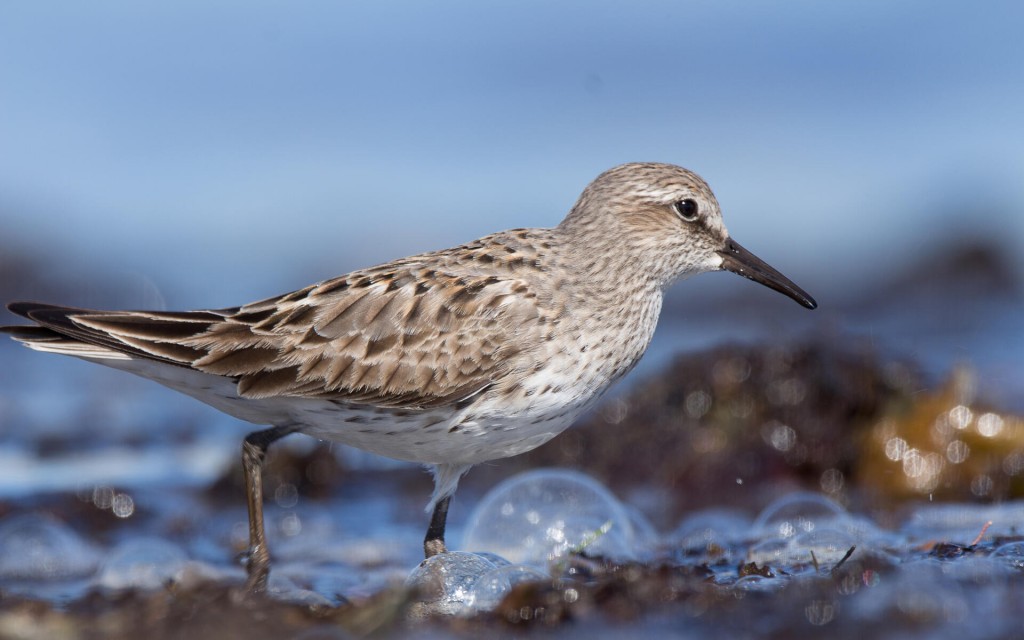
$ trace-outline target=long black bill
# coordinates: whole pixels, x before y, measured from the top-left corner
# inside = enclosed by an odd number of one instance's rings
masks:
[[[817,303],[811,296],[782,274],[730,238],[725,242],[725,248],[718,251],[723,259],[722,268],[733,272],[786,295],[809,309],[816,309]]]

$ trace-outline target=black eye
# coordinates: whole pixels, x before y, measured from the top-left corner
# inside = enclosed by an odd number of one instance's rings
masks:
[[[673,209],[684,221],[691,222],[695,221],[698,217],[699,209],[697,202],[692,199],[688,198],[675,202],[673,205]]]

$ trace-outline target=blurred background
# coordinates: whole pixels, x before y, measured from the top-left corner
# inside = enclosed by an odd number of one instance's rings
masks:
[[[403,255],[450,246],[503,228],[555,225],[597,173],[626,161],[664,161],[691,167],[712,184],[734,237],[816,296],[821,307],[813,313],[735,276],[718,273],[680,284],[669,294],[658,337],[634,382],[654,375],[674,354],[736,341],[768,344],[812,336],[826,345],[867,344],[888,357],[908,358],[924,371],[912,393],[941,389],[960,362],[971,367],[971,389],[1001,409],[1024,410],[1021,274],[1024,233],[1024,6],[1017,2],[746,2],[375,2],[4,3],[0,8],[0,300],[30,298],[83,306],[182,309],[232,306]],[[70,360],[32,354],[2,339],[0,377],[1,493],[68,487],[92,478],[109,483],[209,480],[234,460],[240,425],[149,383]],[[183,432],[200,441],[174,459],[109,453],[128,440],[172,440]],[[112,447],[99,461],[45,465],[45,453],[84,445]]]
[[[967,236],[1015,248],[1024,237],[1024,49],[1018,39],[1024,8],[1012,1],[970,7],[958,2],[755,3],[715,2],[430,3],[240,2],[120,3],[6,3],[0,11],[0,214],[4,257],[35,256],[60,280],[87,279],[74,301],[108,297],[114,277],[122,300],[188,308],[232,305],[398,256],[459,243],[502,228],[555,225],[589,181],[606,168],[627,161],[665,161],[695,169],[715,188],[733,235],[828,303],[848,288],[866,288],[938,243]],[[747,291],[748,283],[716,276],[713,286]],[[1017,270],[1024,261],[1011,250]]]

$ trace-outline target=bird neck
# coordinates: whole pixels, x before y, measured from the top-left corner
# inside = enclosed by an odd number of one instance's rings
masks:
[[[602,220],[600,226],[587,218],[570,216],[555,230],[559,237],[566,270],[574,276],[576,285],[601,301],[618,302],[611,298],[620,297],[623,290],[642,297],[661,296],[661,291],[669,283],[661,276],[659,266],[651,262],[650,247],[643,246],[636,236],[619,227],[615,218],[611,218],[612,224],[606,224],[607,220]]]

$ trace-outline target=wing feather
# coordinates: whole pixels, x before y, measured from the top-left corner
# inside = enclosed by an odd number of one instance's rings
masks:
[[[39,326],[3,328],[25,343],[75,355],[114,352],[158,361],[236,379],[239,396],[250,398],[281,396],[316,397],[383,407],[420,408],[452,405],[491,386],[515,369],[515,358],[543,340],[538,303],[525,281],[493,275],[458,275],[411,259],[337,278],[281,296],[232,309],[190,312],[96,311],[30,303],[13,303],[11,310],[37,322]]]

